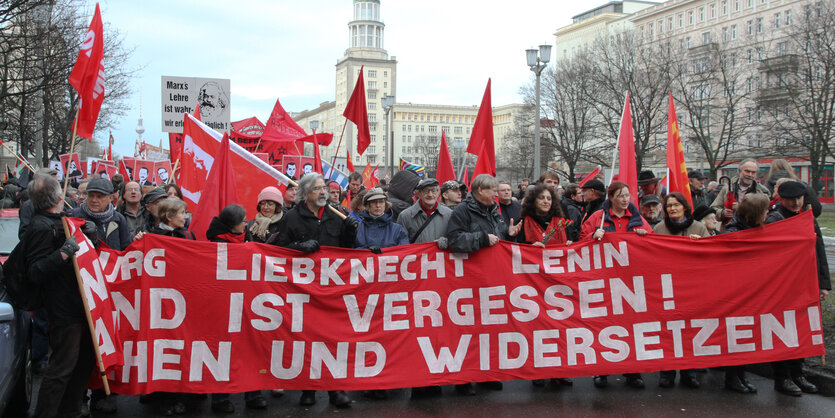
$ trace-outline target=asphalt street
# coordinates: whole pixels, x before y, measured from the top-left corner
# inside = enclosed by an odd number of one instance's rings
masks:
[[[257,411],[244,408],[243,395],[232,395],[237,412],[226,416],[266,417],[281,416],[309,416],[329,414],[351,417],[415,417],[438,416],[473,417],[536,417],[540,416],[601,417],[661,417],[680,416],[717,417],[831,417],[835,415],[835,399],[816,395],[806,395],[796,398],[776,393],[773,389],[773,380],[751,374],[750,379],[759,389],[759,394],[746,395],[729,392],[722,388],[723,375],[720,371],[700,373],[702,387],[696,390],[680,386],[670,389],[658,388],[656,374],[644,375],[647,386],[643,391],[626,387],[621,377],[610,376],[608,389],[596,389],[591,378],[575,378],[573,386],[535,388],[527,381],[505,382],[504,391],[493,391],[479,387],[476,396],[458,396],[452,386],[443,387],[443,396],[411,400],[409,389],[391,390],[387,400],[370,400],[363,397],[361,392],[349,392],[354,402],[349,409],[336,409],[329,405],[326,392],[317,392],[317,403],[311,407],[298,406],[300,391],[287,391],[284,396],[277,398],[268,396],[268,409]],[[156,415],[156,409],[151,405],[140,404],[137,396],[118,396],[119,412],[112,417],[144,417]],[[195,399],[188,402],[189,411],[185,416],[224,416],[211,411],[208,399]]]

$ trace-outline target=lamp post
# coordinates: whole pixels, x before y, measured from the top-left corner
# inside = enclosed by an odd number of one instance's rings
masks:
[[[540,137],[540,127],[541,123],[540,112],[540,80],[541,72],[547,67],[547,63],[550,61],[551,49],[551,45],[540,45],[538,49],[526,49],[527,66],[536,74],[536,84],[535,88],[536,94],[536,119],[534,129],[535,144],[534,153],[534,165],[533,178],[537,180],[540,176],[541,160],[540,146],[541,148]]]
[[[389,116],[395,102],[395,96],[387,95],[387,94],[382,97],[381,102],[383,108],[385,112],[386,124],[386,130],[389,137],[388,143],[389,153],[389,173],[390,177],[393,177],[394,165],[394,132],[391,126],[391,122]]]

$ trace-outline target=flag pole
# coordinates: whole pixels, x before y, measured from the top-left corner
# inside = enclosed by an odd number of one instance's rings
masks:
[[[5,142],[0,141],[0,145],[1,145],[9,152],[14,155],[17,160],[22,163],[34,173],[35,171],[31,164],[20,155],[9,147],[9,146],[5,144]]]
[[[88,326],[92,340],[97,363],[105,392],[108,396],[111,393],[99,347],[98,341],[89,308],[89,304],[87,299],[76,256],[74,254],[71,258],[73,263],[79,291],[83,304]],[[69,229],[68,222],[66,217],[61,217],[62,222],[65,235],[67,239],[72,237]]]
[[[618,132],[618,136],[616,141],[616,145],[614,148],[611,169],[611,171],[607,185],[607,189],[611,185],[614,174],[614,170],[616,166],[617,159],[619,147],[620,134],[622,127],[623,118],[622,116]],[[605,218],[605,214],[601,218],[601,223],[599,229],[603,229]],[[628,97],[628,90],[626,93],[626,97]],[[637,193],[637,190],[631,192]]]
[[[177,157],[179,158],[176,160],[174,165],[172,169],[172,173],[168,180],[166,184],[170,184],[174,176],[178,169],[181,157]]]
[[[328,179],[332,175],[333,169],[335,165],[335,161],[339,153],[339,149],[343,138],[345,129],[347,125],[348,119],[346,118],[341,132],[337,147],[334,154],[329,172]]]
[[[69,154],[70,159],[67,164],[67,167],[69,167],[69,163],[72,159],[72,156],[74,152],[75,140],[77,133],[78,122],[80,110],[79,108],[76,113],[71,139],[71,145],[70,149]],[[68,185],[69,181],[69,173],[67,172],[64,179],[63,191],[62,193],[61,200],[65,200]],[[106,383],[104,387],[107,387]]]

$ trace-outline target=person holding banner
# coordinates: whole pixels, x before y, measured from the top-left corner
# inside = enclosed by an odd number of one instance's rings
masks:
[[[819,389],[805,378],[803,370],[803,358],[789,360],[772,363],[775,379],[775,390],[781,393],[799,397],[803,393],[817,393]],[[774,205],[764,221],[768,224],[793,217],[804,210],[807,187],[803,182],[792,180],[777,185],[776,190],[781,200]],[[816,250],[818,281],[821,302],[826,299],[831,289],[830,273],[821,231],[815,219],[814,221],[814,230],[817,237],[816,242]]]
[[[543,247],[548,247],[562,245],[569,245],[573,242],[567,238],[568,227],[574,223],[567,219],[562,210],[562,206],[556,196],[554,188],[541,182],[532,191],[526,195],[522,205],[521,216],[523,227],[516,241]]]
[[[35,417],[77,416],[81,413],[82,401],[87,389],[87,384],[96,362],[90,332],[73,265],[71,259],[80,248],[74,237],[66,240],[62,225],[63,204],[61,187],[57,179],[49,175],[37,174],[28,188],[35,213],[19,244],[26,254],[27,270],[30,280],[41,286],[44,304],[49,320],[49,348],[51,352],[47,369],[42,381],[35,411]]]
[[[483,248],[496,245],[500,240],[507,240],[517,236],[522,227],[522,222],[514,224],[514,220],[510,219],[510,225],[505,224],[501,214],[499,214],[497,201],[498,185],[497,179],[487,174],[480,174],[471,182],[471,193],[454,209],[447,226],[446,236],[449,250],[458,253],[471,253]],[[476,394],[473,383],[455,385],[458,393],[471,396]],[[481,385],[494,390],[502,390],[503,384],[499,380],[490,382],[481,382]]]
[[[453,210],[439,203],[439,190],[437,179],[425,179],[419,183],[417,189],[418,201],[401,213],[397,222],[405,228],[411,243],[419,243],[439,241],[439,246],[445,249],[446,243],[445,232]],[[455,192],[459,191],[456,182],[451,180],[455,185]]]
[[[146,217],[142,231],[147,232],[157,228],[162,221],[158,214],[157,205],[169,196],[161,187],[156,187],[145,193],[142,199],[142,203],[147,212]],[[186,226],[188,218],[186,215]]]
[[[258,196],[257,213],[255,219],[248,222],[247,229],[251,235],[252,241],[260,243],[265,243],[274,238],[279,229],[279,223],[284,215],[283,208],[284,199],[280,191],[276,187],[270,186],[263,189]]]
[[[361,249],[368,249],[376,254],[382,253],[382,248],[409,244],[409,238],[403,226],[392,221],[392,214],[391,205],[387,200],[385,193],[379,188],[372,188],[364,197],[365,210],[361,211],[359,215],[363,221],[358,225],[355,247]]]
[[[317,173],[310,173],[301,178],[298,184],[299,188],[296,198],[297,205],[285,215],[286,220],[280,223],[278,239],[275,241],[275,245],[309,253],[318,251],[321,245],[348,248],[354,248],[358,222],[354,217],[346,217],[342,219],[336,214],[327,208],[328,203],[326,185],[322,175]],[[350,407],[351,400],[345,391],[329,391],[330,403],[339,408]],[[316,403],[315,390],[303,390],[300,400],[300,406],[310,406]]]
[[[582,225],[584,225],[587,219],[601,208],[606,196],[606,191],[604,183],[601,180],[593,179],[588,181],[581,187],[583,194],[583,199],[585,203],[585,206],[582,217]]]
[[[620,181],[612,181],[607,190],[608,199],[603,202],[600,209],[589,216],[583,224],[580,240],[591,238],[601,240],[606,232],[633,232],[642,236],[649,233],[653,230],[648,223],[644,220],[636,206],[630,202],[631,192],[627,184]],[[624,375],[628,386],[638,389],[644,389],[644,382],[640,373],[628,373]],[[593,380],[595,387],[602,388],[608,386],[608,375],[597,375]],[[591,181],[586,184],[588,186]]]
[[[685,196],[679,192],[671,192],[662,199],[663,220],[654,227],[655,234],[686,236],[693,240],[699,239],[710,235],[706,227],[700,222],[695,220],[691,209]],[[679,370],[681,378],[681,383],[690,388],[700,388],[700,383],[697,378],[695,369]],[[674,387],[676,372],[675,370],[660,371],[659,386],[663,388],[670,388]],[[651,197],[651,194],[643,197]]]

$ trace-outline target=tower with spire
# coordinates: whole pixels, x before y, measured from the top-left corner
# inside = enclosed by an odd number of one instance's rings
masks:
[[[142,135],[144,134],[145,130],[143,125],[142,110],[142,96],[140,91],[139,117],[137,126],[135,130],[138,135],[136,142],[135,149],[134,157],[143,157],[142,153],[143,153],[144,148],[141,144],[143,143]]]
[[[340,157],[345,157],[345,146],[349,149],[355,165],[364,165],[368,161],[373,166],[377,164],[382,166],[387,163],[384,159],[387,142],[385,113],[382,106],[381,100],[384,95],[396,95],[396,57],[390,57],[384,47],[384,36],[385,24],[381,18],[381,5],[379,0],[353,0],[353,18],[348,24],[348,46],[343,57],[338,60],[336,66],[336,85],[335,112],[337,116],[332,132],[339,132],[345,120],[342,115],[358,78],[360,69],[364,66],[364,74],[371,138],[371,145],[363,157],[356,155],[356,127],[349,122],[343,143],[338,152]]]

